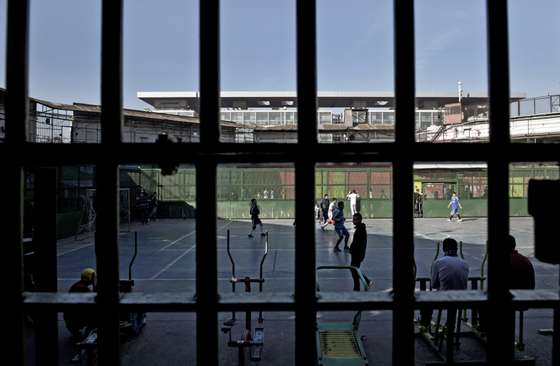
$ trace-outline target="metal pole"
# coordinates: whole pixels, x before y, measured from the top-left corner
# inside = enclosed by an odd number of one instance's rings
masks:
[[[414,289],[415,285],[414,270],[413,214],[412,205],[413,179],[412,158],[402,157],[393,161],[394,174],[393,197],[393,217],[398,219],[394,220],[393,233],[394,241],[393,254],[393,281],[395,308],[393,315],[393,336],[392,343],[393,365],[411,366],[415,364],[414,327]],[[400,151],[413,151],[415,140],[415,69],[414,24],[414,2],[407,0],[394,0],[395,80],[395,144]]]
[[[37,292],[57,292],[57,247],[56,226],[57,204],[57,168],[38,168],[35,174],[35,199],[34,214],[41,219],[36,221],[33,238],[34,247],[37,248],[32,262],[35,268],[26,268],[26,272],[33,273]],[[35,312],[35,327],[37,334],[36,346],[37,352],[37,362],[41,365],[50,365],[58,363],[58,315],[56,311],[45,311]]]
[[[316,363],[316,343],[310,340],[315,339],[316,316],[315,273],[316,258],[315,245],[314,194],[315,164],[302,156],[296,161],[295,168],[296,189],[295,196],[296,223],[295,232],[296,249],[295,256],[295,314],[296,318],[295,331],[296,338],[295,355],[296,366],[312,365]],[[297,143],[300,150],[308,149],[314,152],[317,145],[317,76],[317,23],[316,19],[317,7],[316,0],[297,0],[296,5],[297,95],[298,99],[297,104],[298,123],[297,128]]]

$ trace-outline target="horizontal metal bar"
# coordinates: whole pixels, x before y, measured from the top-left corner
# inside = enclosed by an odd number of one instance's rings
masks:
[[[556,290],[510,290],[510,292],[513,297],[513,306],[515,309],[526,308],[552,308],[560,306],[560,293]]]
[[[172,292],[152,293],[132,292],[121,294],[119,308],[130,310],[141,310],[151,312],[194,312],[198,308],[194,292]],[[323,292],[317,293],[317,309],[321,311],[366,310],[393,310],[396,305],[392,293],[379,291],[361,292]],[[218,306],[219,311],[263,310],[268,311],[295,311],[294,295],[290,292],[268,292],[260,293],[253,293],[229,293],[220,295]],[[443,307],[455,305],[462,307],[483,307],[487,302],[486,292],[471,290],[467,291],[435,291],[417,292],[414,304],[414,309]],[[70,308],[81,307],[93,307],[96,303],[96,293],[40,293],[24,293],[24,301],[23,305],[27,310],[38,309],[64,311]],[[513,302],[514,309],[529,308],[556,308],[560,302],[560,296],[558,292],[553,290],[512,290]]]
[[[192,163],[209,159],[214,160],[218,163],[277,163],[312,159],[318,162],[386,162],[397,161],[406,156],[413,158],[415,162],[430,162],[434,161],[461,162],[485,161],[496,153],[495,148],[488,144],[467,144],[463,143],[443,144],[415,144],[413,149],[405,151],[392,143],[371,145],[343,144],[336,144],[337,154],[332,154],[333,144],[318,144],[314,150],[305,149],[305,155],[299,145],[281,144],[220,144],[214,149],[197,144],[135,144],[117,145],[111,152],[115,160],[121,164],[134,163],[156,164],[162,160],[169,163]],[[75,144],[71,145],[27,143],[15,146],[0,143],[0,156],[9,156],[14,163],[26,165],[94,164],[107,152],[103,146],[96,144]],[[500,149],[503,158],[511,162],[558,161],[559,146],[555,144],[528,144],[524,145],[508,144]]]
[[[392,293],[388,292],[323,292],[318,293],[318,302],[317,306],[319,310],[358,310],[362,309],[373,310],[389,310],[394,308],[395,304]]]

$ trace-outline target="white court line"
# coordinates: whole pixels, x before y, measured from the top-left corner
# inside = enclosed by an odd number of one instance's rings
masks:
[[[159,250],[161,251],[166,250],[166,249],[180,241],[196,233],[196,230],[194,230],[180,237],[164,247]],[[219,228],[218,227],[218,231],[223,229],[228,226],[231,225],[232,221],[227,221],[226,224]]]
[[[60,257],[67,254],[83,249],[88,247],[93,246],[93,243],[88,244],[84,245],[83,245],[57,254],[57,257]]]
[[[196,247],[196,243],[195,243],[181,255],[171,262],[156,274],[149,279],[155,280],[155,279],[166,271],[183,257],[190,252]],[[194,230],[193,232],[189,233],[173,242],[169,245],[171,245],[177,242],[188,235],[194,234]],[[217,230],[218,231],[223,229],[231,224],[231,220]]]
[[[171,262],[156,274],[149,279],[154,280],[159,276],[166,271],[183,257],[195,248],[196,244],[196,243],[192,246],[181,255]]]
[[[192,235],[197,231],[195,230],[192,231],[184,235],[173,241],[169,244],[159,250],[160,251],[166,250],[169,247],[186,238]]]

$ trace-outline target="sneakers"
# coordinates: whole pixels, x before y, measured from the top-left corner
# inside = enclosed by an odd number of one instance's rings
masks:
[[[459,223],[463,221],[462,219],[458,219],[457,222]]]
[[[340,248],[336,247],[332,250],[335,252],[341,252]]]
[[[453,221],[452,220],[448,218],[447,221],[449,222]]]
[[[261,232],[261,237],[267,236],[265,235],[267,234],[263,232],[262,234]]]
[[[251,234],[248,234],[249,239],[250,238],[251,238],[255,237]]]
[[[346,245],[346,247],[345,245],[343,249],[346,251],[347,251],[351,248],[350,247]]]

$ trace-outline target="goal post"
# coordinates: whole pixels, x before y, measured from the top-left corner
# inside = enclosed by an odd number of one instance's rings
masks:
[[[86,189],[82,195],[80,195],[80,204],[82,213],[80,222],[76,232],[76,239],[79,234],[95,231],[96,220],[97,214],[95,209],[96,189],[92,188],[93,189]],[[131,203],[130,188],[119,188],[119,231],[124,232],[131,232]]]

